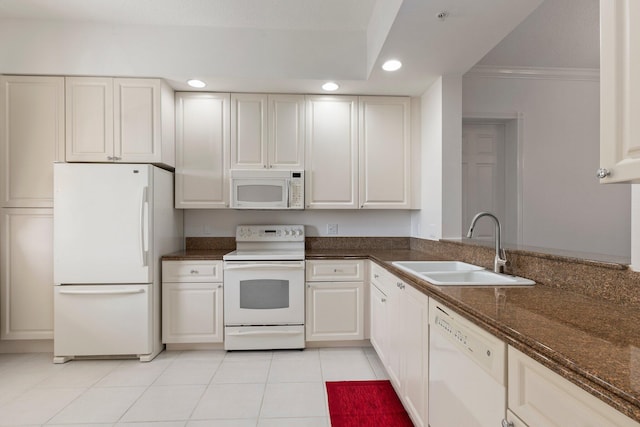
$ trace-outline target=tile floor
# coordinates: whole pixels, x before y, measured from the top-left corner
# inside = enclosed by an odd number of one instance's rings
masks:
[[[329,422],[324,381],[345,380],[386,379],[386,374],[373,348],[336,348],[248,352],[200,351],[165,351],[149,364],[133,360],[90,360],[73,361],[60,365],[52,364],[52,354],[0,354],[0,426],[124,426],[193,427],[197,426],[220,427],[329,427]]]

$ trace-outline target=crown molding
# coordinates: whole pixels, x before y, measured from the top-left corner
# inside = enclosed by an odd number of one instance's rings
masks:
[[[467,77],[487,77],[517,79],[531,79],[560,80],[599,81],[600,77],[600,70],[592,68],[570,68],[548,67],[501,67],[495,66],[477,65],[470,69],[464,76]]]

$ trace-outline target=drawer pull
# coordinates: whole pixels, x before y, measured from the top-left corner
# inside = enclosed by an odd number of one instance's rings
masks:
[[[190,272],[190,274],[199,274],[199,271],[194,269],[193,268]]]

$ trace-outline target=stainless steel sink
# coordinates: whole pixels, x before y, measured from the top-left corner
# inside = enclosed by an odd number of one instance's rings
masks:
[[[528,286],[536,284],[532,280],[516,276],[498,273],[487,270],[482,267],[458,261],[398,261],[391,264],[421,279],[426,280],[435,285],[442,286]]]

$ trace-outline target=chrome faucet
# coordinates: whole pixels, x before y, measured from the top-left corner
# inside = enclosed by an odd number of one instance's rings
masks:
[[[494,260],[494,272],[499,273],[504,273],[504,268],[507,263],[506,255],[504,250],[501,246],[501,227],[500,223],[498,219],[494,214],[487,212],[481,212],[476,214],[472,220],[468,231],[466,237],[471,239],[473,232],[474,228],[477,221],[482,217],[487,216],[493,219],[495,223],[495,250],[496,252]]]

